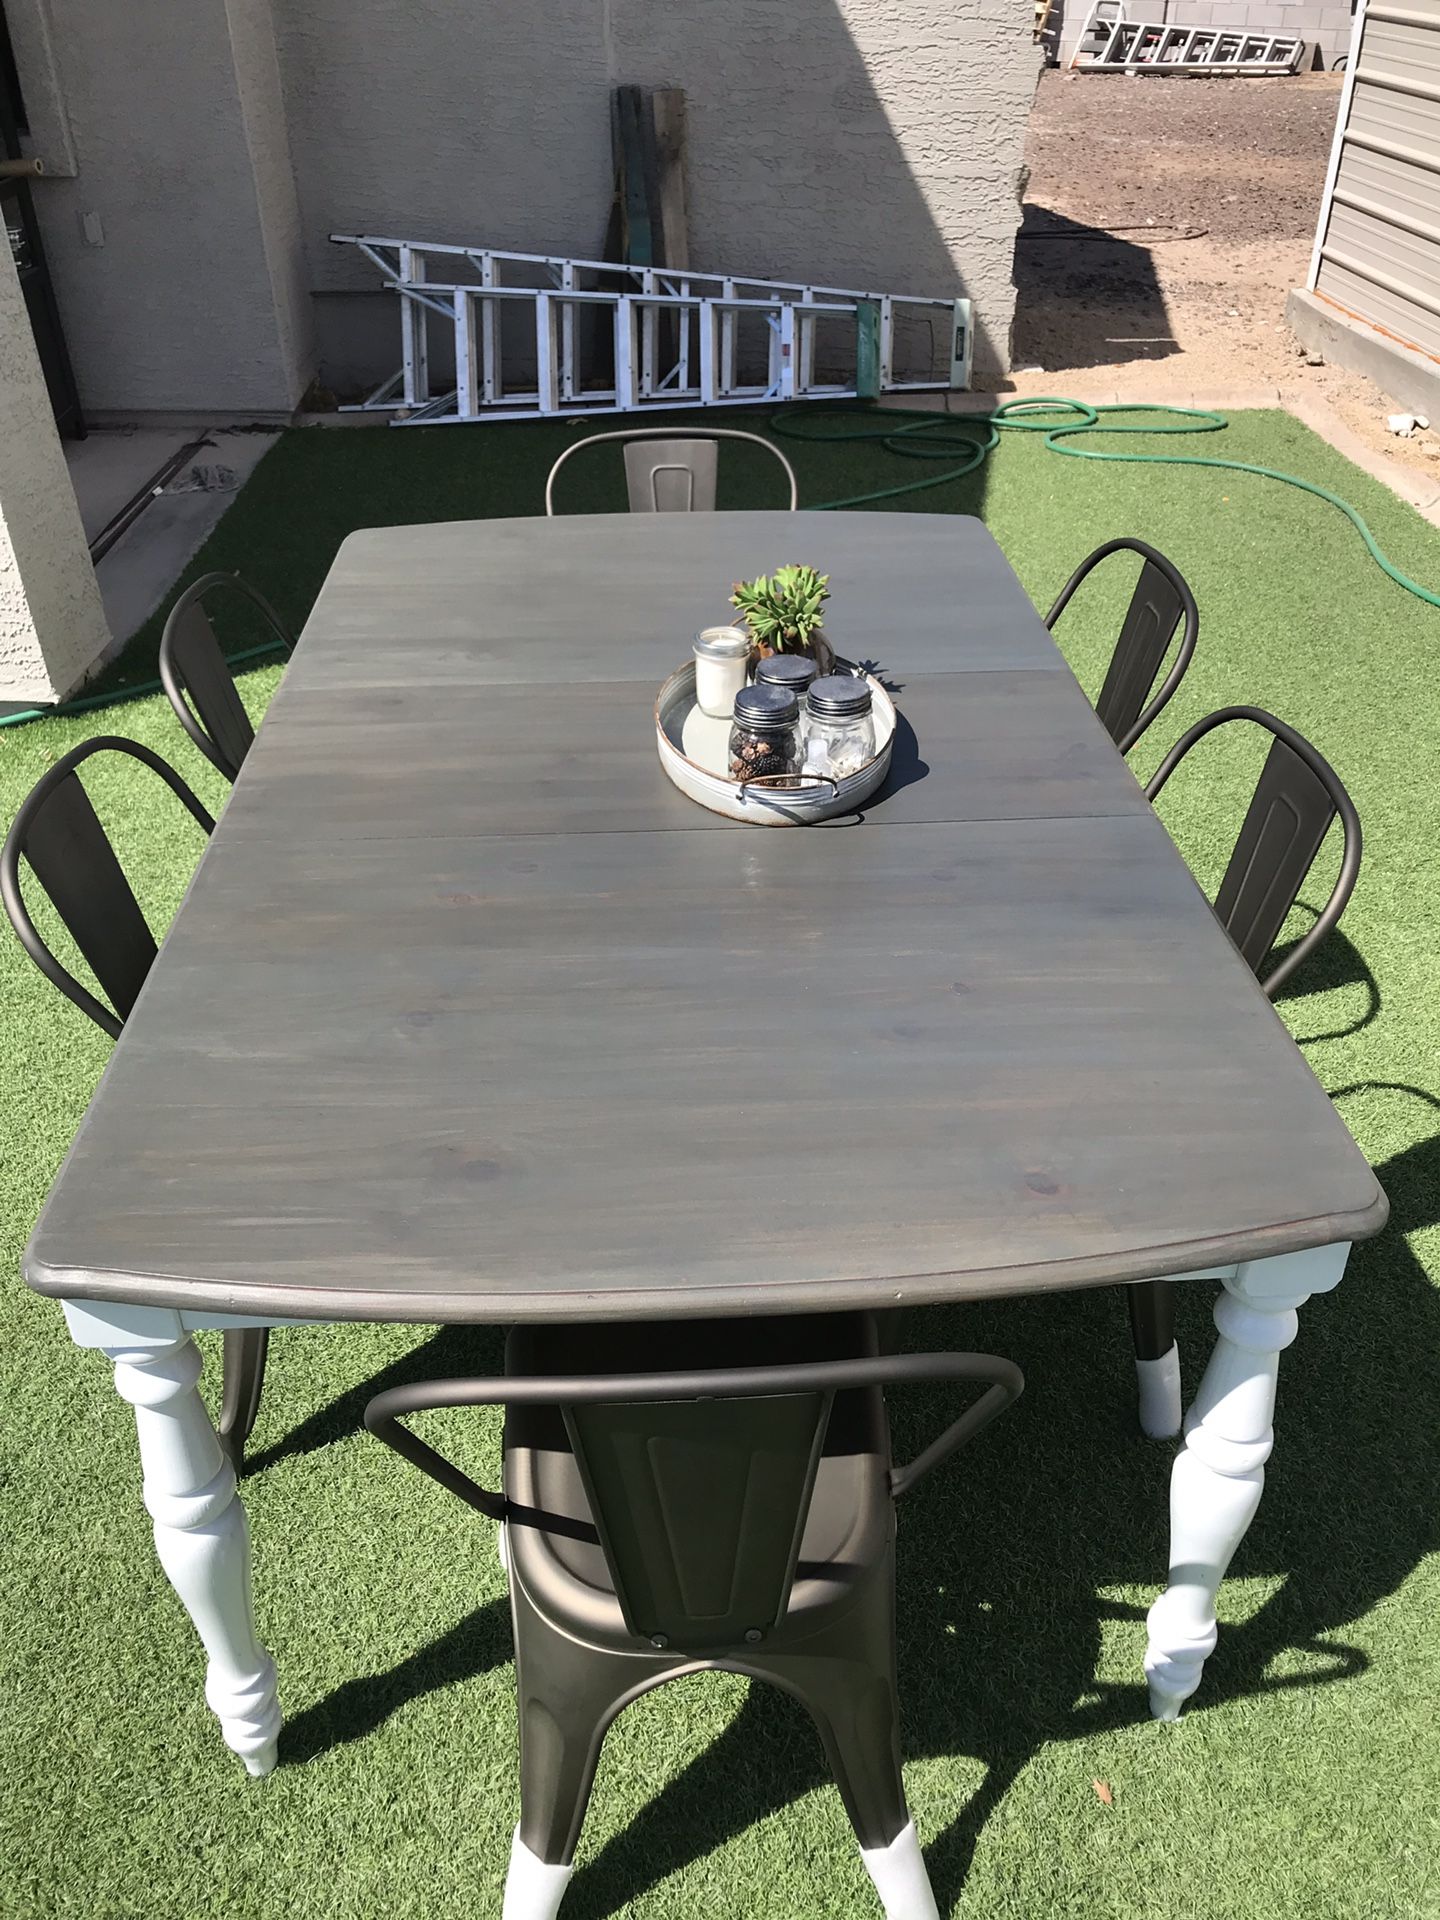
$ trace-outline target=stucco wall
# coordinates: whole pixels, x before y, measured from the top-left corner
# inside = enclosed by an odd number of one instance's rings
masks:
[[[367,231],[439,239],[482,239],[512,250],[595,253],[603,238],[609,195],[609,74],[603,30],[604,0],[425,0],[420,5],[390,6],[379,0],[293,0],[277,21],[289,109],[291,145],[309,254],[311,286],[321,290],[373,288],[376,276],[354,255],[326,244],[330,231]]]
[[[300,212],[289,141],[286,106],[277,51],[272,0],[226,0],[239,111],[254,183],[260,239],[274,308],[276,370],[294,398],[315,364],[314,332]]]
[[[371,360],[375,329],[393,345],[399,327],[352,298],[376,284],[362,261],[322,245],[327,230],[356,230],[593,256],[602,243],[610,199],[609,88],[618,83],[683,87],[687,94],[692,263],[698,267],[876,285],[894,291],[969,295],[977,302],[980,366],[1005,366],[1014,300],[1011,273],[1024,134],[1038,66],[1027,17],[1009,0],[580,0],[536,0],[522,8],[494,0],[436,0],[400,15],[348,0],[303,0],[279,27],[296,167],[327,371],[349,381]]]
[[[1038,70],[1028,21],[1013,0],[732,0],[707,0],[699,33],[691,10],[663,0],[619,0],[613,10],[615,79],[686,88],[694,258],[759,273],[946,296],[967,294],[977,302],[977,360],[982,367],[1005,367],[1015,297],[1011,280],[1024,136]]]
[[[4,396],[0,437],[0,700],[45,703],[67,694],[106,647],[109,637],[97,587],[17,275],[8,246],[0,248],[0,396]]]
[[[309,376],[311,314],[296,241],[298,230],[279,75],[266,0],[50,0],[7,0],[24,88],[36,87],[41,115],[32,145],[50,163],[64,113],[75,176],[49,179],[36,189],[37,209],[83,405],[90,410],[248,408],[267,411],[292,405]],[[47,41],[54,66],[48,80],[35,53]],[[85,216],[98,218],[102,244],[86,238]]]
[[[184,0],[8,0],[24,84],[33,80],[55,151],[73,145],[76,177],[46,183],[40,214],[84,403],[91,409],[279,408],[293,404],[320,351],[322,376],[347,386],[383,376],[398,360],[398,319],[372,268],[326,242],[330,230],[357,230],[585,255],[601,251],[611,194],[609,95],[614,84],[680,85],[688,92],[692,263],[938,295],[966,292],[977,302],[979,367],[1004,366],[1014,302],[1011,272],[1024,132],[1038,66],[1027,14],[1011,0],[498,0]],[[104,246],[86,244],[85,214],[100,215]]]

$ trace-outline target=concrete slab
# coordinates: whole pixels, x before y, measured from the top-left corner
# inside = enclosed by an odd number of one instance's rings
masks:
[[[885,393],[877,403],[887,409],[944,413],[950,396],[944,391]]]
[[[96,565],[96,576],[114,642],[106,658],[119,651],[160,603],[168,589],[231,504],[237,492],[277,437],[276,432],[221,429],[207,433],[215,445],[197,455],[197,461],[234,469],[236,485],[228,491],[183,491],[188,464]],[[195,435],[194,431],[166,435],[166,450],[172,453]],[[165,460],[164,449],[158,460],[139,476],[138,486]],[[136,489],[133,484],[121,501]]]
[[[1285,319],[1299,340],[1313,351],[1321,352],[1330,363],[1367,377],[1404,408],[1440,420],[1440,363],[1343,311],[1310,291],[1294,288],[1286,300]]]
[[[1286,409],[1326,440],[1335,449],[1414,508],[1431,524],[1440,527],[1440,482],[1372,449],[1363,438],[1348,427],[1328,402],[1312,394],[1288,394],[1285,399]]]
[[[63,446],[87,541],[93,544],[98,534],[145,482],[185,445],[199,436],[192,429],[129,427],[92,430],[84,440],[67,440]]]

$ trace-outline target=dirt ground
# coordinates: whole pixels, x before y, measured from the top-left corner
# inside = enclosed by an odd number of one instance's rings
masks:
[[[1125,397],[1165,398],[1249,386],[1277,387],[1323,398],[1372,446],[1432,475],[1440,466],[1440,436],[1400,440],[1386,432],[1383,415],[1397,408],[1369,382],[1329,366],[1311,367],[1283,319],[1286,294],[1306,278],[1343,76],[1323,74],[1256,80],[1078,74],[1049,69],[1042,77],[1029,129],[1024,223],[1016,247],[1017,317],[1014,350],[1017,388],[1063,393],[1113,386]]]

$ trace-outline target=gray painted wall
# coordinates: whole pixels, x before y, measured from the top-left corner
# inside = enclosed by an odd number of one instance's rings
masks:
[[[77,177],[48,183],[40,213],[84,402],[92,409],[289,408],[314,370],[344,386],[378,379],[398,361],[398,319],[365,262],[326,243],[330,230],[357,230],[592,256],[601,249],[610,199],[609,90],[617,82],[684,86],[689,97],[692,262],[698,267],[815,278],[976,300],[980,370],[1007,365],[1023,141],[1038,66],[1027,14],[1010,0],[506,0],[293,0],[272,12],[270,0],[7,0],[24,81],[40,104],[35,150],[73,148]],[[101,214],[105,246],[85,243],[84,213]]]
[[[35,75],[31,146],[56,174],[36,188],[37,210],[82,398],[86,409],[289,409],[309,378],[313,356],[280,82],[267,0],[126,0],[6,0],[28,103]],[[49,49],[48,73],[37,50]]]

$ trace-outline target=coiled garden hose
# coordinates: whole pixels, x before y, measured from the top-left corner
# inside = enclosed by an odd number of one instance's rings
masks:
[[[961,479],[977,469],[997,446],[1003,432],[1041,433],[1045,450],[1075,458],[1110,462],[1198,467],[1244,473],[1300,489],[1333,506],[1353,524],[1372,559],[1396,585],[1428,605],[1440,608],[1440,595],[1412,580],[1386,557],[1359,512],[1340,496],[1315,482],[1257,464],[1200,455],[1127,452],[1066,444],[1080,435],[1193,435],[1224,431],[1229,424],[1224,415],[1212,411],[1159,404],[1092,405],[1066,398],[1039,397],[1007,400],[990,412],[951,416],[875,406],[826,408],[803,402],[775,411],[768,425],[777,436],[812,444],[871,442],[905,458],[945,464],[943,470],[894,485],[812,505],[808,511],[843,510],[907,496]],[[121,690],[0,716],[0,728],[109,708],[162,690],[159,680]],[[227,656],[234,665],[277,651],[277,641]],[[1111,424],[1110,415],[1166,415],[1167,423]]]
[[[1156,404],[1094,406],[1063,398],[1039,397],[1006,401],[990,413],[950,416],[866,406],[863,412],[798,404],[778,410],[769,423],[779,437],[822,444],[828,441],[875,441],[897,455],[928,460],[961,459],[943,472],[900,485],[816,504],[815,511],[846,509],[925,490],[964,477],[977,468],[998,443],[1003,431],[1040,432],[1046,450],[1076,458],[1112,462],[1190,466],[1244,473],[1289,485],[1318,497],[1343,513],[1360,535],[1373,561],[1401,588],[1430,606],[1440,607],[1440,595],[1409,578],[1386,557],[1357,509],[1320,484],[1276,469],[1217,457],[1114,451],[1064,444],[1077,435],[1192,434],[1223,431],[1229,423],[1223,415],[1211,411]],[[1168,416],[1172,424],[1108,424],[1100,416],[1138,413]],[[822,421],[843,423],[818,427]]]

